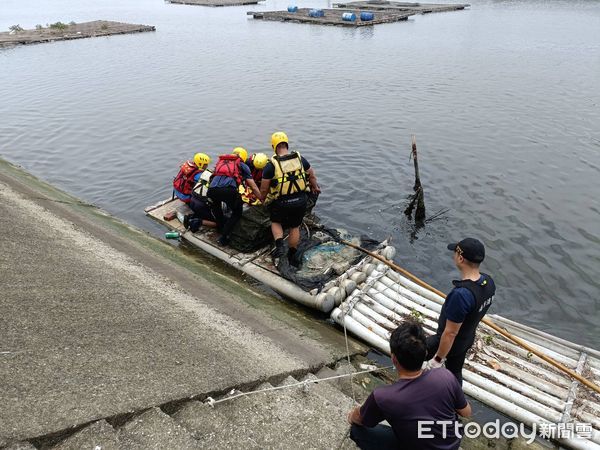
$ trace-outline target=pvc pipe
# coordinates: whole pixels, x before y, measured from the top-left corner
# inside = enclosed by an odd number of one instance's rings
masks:
[[[593,427],[599,430],[600,430],[600,417],[597,415],[593,415],[589,413],[583,412],[577,412],[571,415],[576,418],[581,419],[582,422],[587,423],[591,423]]]
[[[379,349],[389,355],[390,354],[389,341],[387,341],[363,326],[351,317],[344,314],[339,308],[336,308],[332,311],[331,316],[339,325],[343,326],[345,325],[346,329],[353,334],[374,347]]]
[[[491,347],[490,346],[489,351],[494,354],[500,357],[511,361],[533,373],[531,374],[536,377],[543,380],[547,383],[553,383],[565,391],[565,397],[570,386],[570,383],[566,376],[547,370],[543,366],[538,366],[528,361],[497,348]]]
[[[545,348],[531,343],[531,347],[548,356],[552,358],[566,366],[572,368],[576,367],[578,362],[572,359],[562,355],[550,349]],[[513,352],[521,356],[527,357],[528,351],[521,347],[511,342],[505,341],[501,341],[503,346]],[[486,327],[492,333],[496,333],[490,329]],[[529,342],[523,339],[526,343],[530,344]]]
[[[271,287],[276,291],[306,306],[325,312],[329,312],[334,306],[334,299],[330,296],[326,295],[322,296],[319,295],[315,296],[309,294],[296,285],[285,279],[259,266],[252,262],[240,266],[237,258],[230,257],[229,255],[216,247],[198,238],[192,233],[184,232],[181,237],[215,257],[229,264],[243,272]]]
[[[483,389],[470,383],[465,383],[464,390],[466,394],[480,401],[485,404],[492,405],[497,410],[520,422],[524,423],[529,426],[533,424],[546,423],[541,417],[504,399],[485,389]],[[568,439],[559,439],[558,442],[576,450],[600,450],[599,446],[585,439],[579,439],[572,438]]]
[[[561,417],[561,413],[545,406],[532,399],[510,390],[479,375],[473,372],[463,370],[463,378],[470,383],[494,393],[496,395],[541,417],[551,422],[556,423],[560,422]]]
[[[559,337],[554,336],[539,330],[498,315],[488,315],[488,317],[498,323],[500,323],[507,327],[510,326],[529,333],[535,334],[546,340],[554,342],[566,347],[573,349],[579,352],[584,352],[595,358],[600,358],[600,351],[568,341]]]
[[[390,279],[408,289],[440,305],[446,300],[437,294],[421,286],[410,280],[394,270],[390,270],[387,275]]]
[[[406,315],[410,315],[412,311],[400,304],[393,301],[380,293],[376,293],[370,290],[369,293],[365,294],[365,297],[371,300],[377,304],[381,308],[385,308],[389,311],[395,314]],[[427,318],[423,321],[422,325],[426,327],[435,331],[437,328],[437,323]],[[405,319],[400,316],[398,324]]]
[[[417,303],[410,300],[406,299],[400,295],[393,292],[388,291],[384,293],[374,288],[368,290],[367,295],[377,296],[377,298],[385,298],[392,302],[405,308],[409,311],[413,309],[419,312],[433,321],[437,323],[439,315],[427,308]]]
[[[522,422],[530,426],[534,423],[539,423],[549,419],[555,423],[559,421],[562,414],[534,400],[524,396],[470,371],[466,369],[463,373],[466,381],[464,389],[467,394]],[[389,344],[371,329],[355,320],[353,324],[356,328],[352,332],[377,348],[389,354]],[[559,439],[560,442],[573,448],[592,449],[599,449],[593,442],[580,439]],[[331,315],[340,324],[340,319],[337,307]],[[347,321],[354,320],[354,314],[350,317],[346,316]],[[594,430],[593,441],[597,438],[598,433]]]
[[[387,319],[393,322],[397,325],[403,321],[405,312],[404,312],[402,307],[398,306],[397,307],[390,301],[391,308],[387,306],[383,303],[365,294],[363,294],[362,298],[364,302],[368,303],[369,307],[380,314]]]
[[[371,316],[376,322],[385,328],[392,331],[397,327],[399,323],[403,322],[405,318],[396,314],[375,300],[363,294],[362,300],[353,307],[366,316]],[[425,332],[429,335],[434,333],[436,328],[437,324],[433,323],[434,326],[433,331],[426,327],[427,324],[422,324]],[[407,311],[406,315],[410,315],[410,311]]]
[[[471,367],[477,372],[486,376],[492,379],[496,382],[506,386],[519,393],[538,401],[548,407],[553,408],[560,412],[564,410],[566,403],[558,398],[551,396],[529,384],[519,381],[501,372],[477,362],[466,360],[465,364]]]
[[[528,330],[524,330],[510,325],[504,325],[505,330],[517,335],[522,339],[527,341],[532,344],[539,345],[545,348],[552,347],[556,351],[565,356],[578,361],[582,352],[580,352],[556,342],[553,340],[549,340],[536,334]]]
[[[387,319],[364,303],[359,303],[355,305],[354,310],[359,312],[365,316],[372,320],[380,326],[390,332],[397,328],[397,324]]]
[[[372,331],[384,340],[389,342],[390,332],[363,314],[358,311],[354,309],[347,311],[341,310],[354,319],[359,323],[369,330]]]
[[[405,290],[401,291],[388,287],[379,280],[373,284],[373,289],[399,303],[405,304],[407,300],[416,305],[429,311],[428,315],[435,317],[439,316],[440,310],[432,309],[432,303],[428,300],[411,295],[408,291]]]
[[[499,385],[495,384],[475,373],[468,371],[464,371],[463,374],[464,379],[475,385],[487,389],[494,394],[519,406],[553,423],[559,423],[562,417],[562,413],[550,409],[541,404],[533,399],[528,398],[518,393],[512,391]],[[600,444],[600,433],[592,429],[592,435],[591,439],[595,444]]]
[[[549,395],[563,400],[567,398],[568,394],[568,390],[563,387],[553,384],[547,380],[536,376],[518,368],[506,363],[503,365],[503,360],[498,360],[502,367],[501,371],[518,380],[521,380],[527,383],[531,386]],[[488,357],[487,355],[479,355],[483,359],[487,361],[495,358]]]
[[[399,294],[415,302],[427,307],[433,311],[437,312],[439,314],[442,305],[417,293],[411,291],[406,288],[395,282],[387,276],[385,276],[380,279],[382,286],[379,287],[379,289],[384,290],[388,290]]]

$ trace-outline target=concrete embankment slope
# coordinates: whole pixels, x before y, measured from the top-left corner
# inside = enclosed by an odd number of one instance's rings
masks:
[[[303,315],[302,311],[246,288],[240,279],[228,278],[210,271],[199,255],[187,256],[182,251],[114,219],[95,208],[82,203],[0,160],[0,267],[0,447],[8,441],[40,438],[95,420],[137,411],[194,396],[214,393],[288,374],[300,375],[325,364],[330,364],[345,355],[343,336],[330,327]],[[351,340],[351,351],[364,351],[364,347]]]

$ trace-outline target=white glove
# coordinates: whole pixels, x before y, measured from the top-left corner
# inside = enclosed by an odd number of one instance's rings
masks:
[[[440,362],[436,361],[435,358],[433,358],[426,362],[426,366],[425,367],[427,370],[432,369],[439,368],[444,366],[444,360],[443,360]]]

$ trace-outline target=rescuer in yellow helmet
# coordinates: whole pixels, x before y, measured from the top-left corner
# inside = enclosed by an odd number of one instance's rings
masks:
[[[192,189],[199,179],[202,173],[207,167],[211,160],[207,154],[203,153],[196,153],[192,160],[188,160],[181,165],[178,173],[173,181],[173,186],[174,194],[182,201],[186,203],[190,203]]]
[[[212,201],[211,208],[217,224],[217,228],[221,231],[221,236],[218,240],[219,245],[224,246],[228,245],[231,232],[236,223],[240,220],[243,210],[243,202],[239,190],[240,186],[246,185],[258,199],[260,196],[260,192],[257,185],[254,181],[249,167],[247,166],[246,161],[248,154],[247,150],[241,147],[236,147],[231,154],[220,155],[215,167],[211,181],[208,190],[208,198]],[[225,203],[232,212],[231,216],[225,221],[222,208],[222,203]]]
[[[251,171],[254,180],[259,186],[262,179],[262,173],[264,168],[269,160],[265,153],[257,153],[251,155],[248,159],[247,163]]]
[[[263,170],[260,193],[262,202],[268,205],[272,224],[271,228],[276,247],[274,257],[276,261],[284,255],[283,230],[289,228],[288,247],[288,261],[297,268],[301,263],[297,250],[300,239],[300,226],[307,209],[308,192],[318,195],[320,190],[314,170],[308,161],[297,152],[290,152],[288,137],[284,132],[275,132],[271,137],[271,143],[274,154]]]

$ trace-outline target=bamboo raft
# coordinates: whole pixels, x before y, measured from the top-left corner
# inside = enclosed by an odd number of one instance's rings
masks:
[[[250,11],[246,13],[256,19],[260,19],[272,21],[276,21],[300,23],[309,23],[323,25],[333,25],[349,27],[371,26],[376,24],[389,23],[407,20],[409,16],[417,14],[413,12],[406,13],[395,11],[385,10],[374,13],[374,19],[367,21],[360,20],[360,15],[361,11],[358,9],[323,9],[324,16],[320,17],[312,17],[308,15],[310,8],[299,8],[296,12],[280,11]],[[346,21],[342,20],[342,14],[347,12],[356,14],[356,21]]]
[[[213,7],[235,6],[250,5],[254,5],[265,0],[168,0],[169,3],[185,5],[191,5]]]
[[[465,393],[491,407],[526,425],[543,424],[557,433],[552,439],[567,448],[600,450],[600,395],[516,344],[482,322],[478,329],[477,339],[466,360],[463,372]],[[429,336],[437,330],[437,321],[444,298],[422,287],[385,265],[379,264],[364,283],[358,286],[331,315],[335,321],[356,336],[389,355],[389,335],[408,316],[419,318]],[[536,351],[557,361],[598,386],[600,382],[600,352],[555,337],[496,315],[488,316],[496,324],[523,341]],[[575,433],[582,424],[591,424],[579,438]]]
[[[415,14],[424,14],[462,10],[471,5],[469,4],[440,4],[414,3],[398,2],[382,0],[369,0],[365,1],[355,1],[344,3],[334,3],[333,8],[347,8],[372,11],[380,11],[385,10],[401,12],[412,12]]]
[[[61,24],[61,28],[45,27],[38,29],[9,32],[0,32],[0,48],[48,42],[78,39],[105,36],[155,31],[154,26],[107,21],[102,20],[75,24]]]

